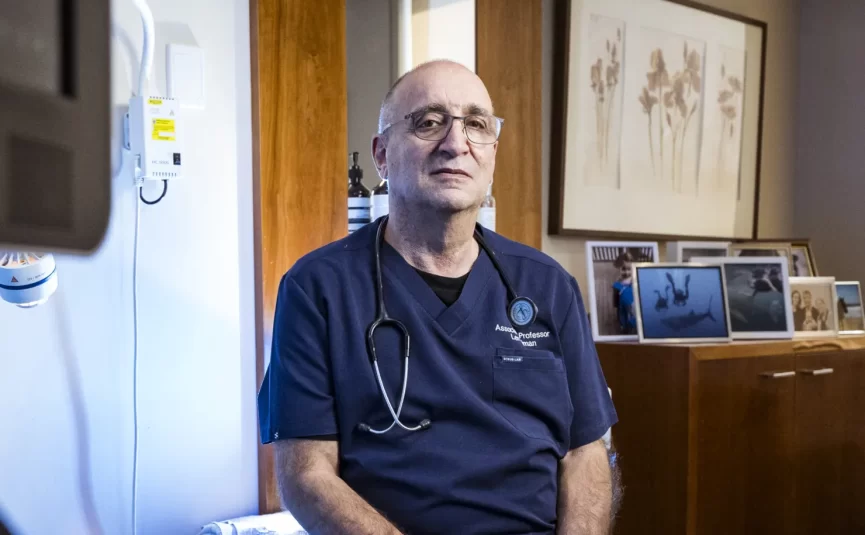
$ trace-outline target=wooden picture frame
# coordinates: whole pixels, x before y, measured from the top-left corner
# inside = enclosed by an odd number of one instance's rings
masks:
[[[560,0],[557,5],[554,47],[553,102],[548,234],[640,240],[667,239],[722,241],[757,237],[767,27],[767,23],[686,0]],[[676,77],[692,71],[705,95],[694,101],[692,115],[699,113],[699,129],[692,131],[701,142],[689,137],[683,121],[675,124],[687,149],[678,151],[688,153],[687,165],[678,171],[679,183],[671,182],[672,193],[665,185],[637,183],[647,176],[674,174],[674,163],[653,144],[651,128],[639,127],[649,134],[634,144],[639,115],[648,106],[634,96],[646,83],[648,75],[660,76],[657,89]],[[740,141],[732,157],[721,151],[730,145],[721,134],[707,132],[711,125],[727,127],[724,117],[744,111],[742,128],[733,125],[734,137]],[[667,64],[649,55],[673,46],[665,41],[668,36],[685,54],[668,54],[670,71],[644,73],[644,65]],[[607,106],[611,109],[604,123],[600,106],[591,107],[591,94],[609,80]],[[700,183],[709,184],[709,173],[715,172],[719,193],[700,193]],[[690,65],[705,58],[709,65],[688,72],[687,63],[690,51],[699,56]],[[638,146],[647,156],[622,156],[621,146]],[[738,92],[721,88],[733,83],[734,72],[743,75]],[[718,138],[717,158],[708,157],[710,140]],[[735,102],[727,95],[725,112],[718,100],[729,92],[736,93]],[[666,103],[669,99],[661,91],[649,97]],[[594,52],[607,57],[607,61],[594,62]],[[657,118],[662,106],[651,107]],[[592,164],[594,146],[599,157]],[[659,131],[659,141],[668,139]],[[727,46],[734,41],[739,47]]]
[[[810,240],[791,240],[791,265],[795,272],[791,272],[791,276],[819,276],[819,273],[811,245]],[[798,273],[802,269],[796,263],[795,255],[799,250],[805,255],[805,263],[804,267],[810,272],[804,273]]]

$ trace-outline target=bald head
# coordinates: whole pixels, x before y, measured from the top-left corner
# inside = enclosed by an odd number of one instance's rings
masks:
[[[477,75],[460,63],[450,60],[439,59],[422,63],[398,78],[391,87],[383,100],[380,110],[378,125],[378,134],[382,133],[385,127],[413,110],[409,109],[403,111],[399,109],[403,93],[412,91],[414,84],[423,83],[428,77],[447,76],[457,76],[465,79],[473,85],[478,85],[483,88],[486,106],[481,105],[488,113],[493,114],[493,105],[482,81]]]
[[[404,75],[395,83],[382,103],[379,121],[379,133],[372,138],[373,157],[378,175],[388,180],[390,214],[397,216],[423,218],[425,210],[442,217],[446,214],[467,214],[478,209],[493,176],[500,120],[492,116],[492,102],[485,86],[478,76],[462,65],[452,61],[439,60],[423,64]],[[470,141],[471,134],[481,129],[479,125],[495,129],[495,140],[479,143]],[[465,119],[456,124],[448,118],[473,116],[468,130]],[[433,135],[430,129],[446,125],[447,129],[441,129]],[[403,121],[411,113],[415,121]]]

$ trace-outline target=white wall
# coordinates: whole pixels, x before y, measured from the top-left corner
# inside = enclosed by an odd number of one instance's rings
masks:
[[[139,358],[139,534],[194,534],[205,522],[257,511],[257,461],[256,442],[248,2],[150,0],[158,30],[152,90],[165,91],[164,60],[166,43],[196,44],[206,49],[207,110],[186,112],[185,178],[172,183],[163,203],[142,209],[139,266],[140,353]],[[130,534],[133,453],[132,356],[132,255],[135,195],[127,172],[116,181],[110,227],[101,248],[89,257],[60,256],[58,262],[60,287],[54,299],[39,308],[25,311],[0,302],[0,508],[21,534],[86,533],[77,487],[76,434],[62,356],[61,322],[68,324],[70,349],[78,361],[90,434],[89,455],[97,510],[106,535]],[[113,0],[115,32],[112,42],[113,100],[118,117],[136,83],[141,42],[141,23],[129,0]],[[156,187],[145,190],[151,198],[159,191]]]

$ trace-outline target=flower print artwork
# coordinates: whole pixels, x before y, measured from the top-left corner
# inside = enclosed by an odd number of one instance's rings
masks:
[[[640,51],[638,57],[645,58],[645,81],[638,98],[645,127],[645,146],[651,166],[648,176],[665,183],[673,192],[695,195],[698,187],[696,178],[699,161],[700,133],[704,87],[703,72],[705,57],[705,42],[672,33],[643,28],[641,32]]]
[[[625,29],[624,23],[618,19],[592,14],[589,22],[588,63],[586,67],[590,91],[584,92],[581,104],[586,120],[592,123],[588,130],[584,145],[585,156],[584,165],[584,175],[587,184],[606,186],[617,188],[621,186],[619,178],[619,162],[621,131],[623,88],[622,90]]]

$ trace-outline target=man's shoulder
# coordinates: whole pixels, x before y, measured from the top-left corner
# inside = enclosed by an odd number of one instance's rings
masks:
[[[502,257],[504,262],[511,264],[516,264],[523,268],[531,267],[538,277],[543,278],[553,276],[571,282],[574,278],[562,265],[550,256],[535,248],[513,240],[484,228],[484,237],[489,246]]]
[[[303,286],[303,282],[330,276],[347,274],[358,265],[362,258],[370,255],[375,235],[375,225],[369,224],[344,237],[319,247],[307,253],[298,259],[284,275],[292,278]]]

